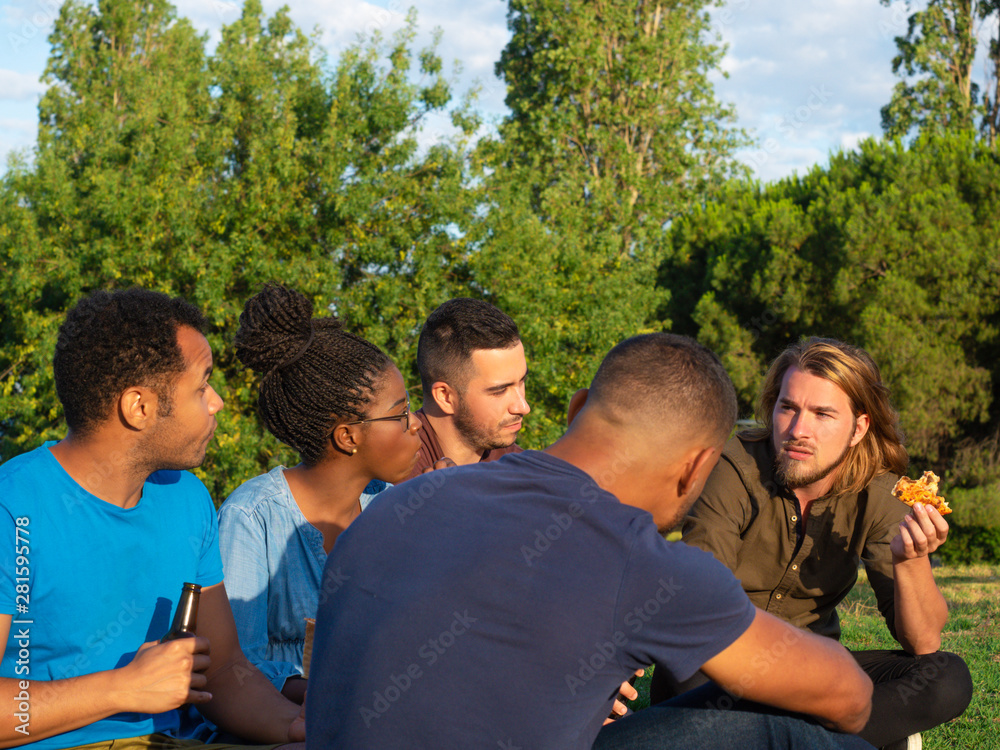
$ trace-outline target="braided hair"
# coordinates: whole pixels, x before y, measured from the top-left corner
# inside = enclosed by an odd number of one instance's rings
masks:
[[[268,284],[245,304],[234,341],[237,356],[244,365],[262,374],[258,399],[259,414],[266,428],[281,441],[298,451],[306,465],[314,465],[326,454],[333,429],[342,418],[364,419],[363,408],[371,401],[377,382],[393,363],[377,346],[344,330],[336,317],[313,318],[313,304],[303,294],[278,284]]]

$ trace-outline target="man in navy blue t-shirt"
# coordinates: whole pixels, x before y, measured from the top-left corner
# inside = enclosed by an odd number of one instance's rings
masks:
[[[307,708],[308,748],[573,748],[656,747],[669,738],[670,747],[731,746],[737,736],[741,747],[868,747],[855,738],[833,733],[802,719],[751,712],[655,707],[601,729],[625,678],[654,661],[683,679],[700,669],[732,693],[782,709],[812,715],[831,728],[849,732],[863,727],[870,707],[871,682],[839,644],[803,632],[753,607],[732,574],[709,554],[663,539],[660,532],[676,525],[701,490],[735,421],[736,403],[732,384],[715,356],[692,340],[669,334],[649,334],[621,342],[604,360],[589,390],[579,391],[570,403],[568,433],[544,451],[529,451],[490,463],[433,472],[381,494],[341,536],[328,560],[320,602]]]

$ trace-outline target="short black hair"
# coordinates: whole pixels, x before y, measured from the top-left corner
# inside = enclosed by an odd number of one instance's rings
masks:
[[[244,365],[263,374],[258,397],[259,414],[266,427],[276,438],[298,451],[306,465],[315,465],[329,449],[329,438],[338,421],[345,418],[366,418],[362,410],[372,399],[378,381],[392,366],[391,360],[377,346],[358,336],[343,330],[341,322],[334,316],[313,319],[313,303],[301,293],[277,284],[266,284],[243,308],[234,342],[237,356]]]
[[[154,390],[161,402],[161,413],[169,414],[173,376],[183,372],[186,364],[177,341],[177,330],[184,325],[205,333],[206,320],[198,309],[183,299],[133,286],[125,290],[110,291],[100,290],[81,300],[69,310],[59,330],[53,363],[56,388],[69,429],[78,434],[86,434],[108,419],[115,401],[128,387],[143,386]]]
[[[692,436],[703,435],[715,443],[723,441],[733,429],[738,411],[734,386],[717,356],[701,344],[687,337],[669,333],[652,333],[632,337],[616,345],[603,360],[593,380],[588,401],[601,405],[603,411],[625,423],[640,420],[662,423],[664,430],[683,431]]]
[[[425,400],[435,382],[445,382],[461,392],[467,383],[468,363],[474,350],[506,349],[516,345],[520,340],[519,330],[512,318],[484,300],[468,298],[456,298],[443,303],[429,315],[420,333],[417,351],[417,362]]]

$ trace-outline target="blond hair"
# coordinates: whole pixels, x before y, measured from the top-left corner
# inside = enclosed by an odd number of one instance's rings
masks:
[[[863,438],[848,450],[830,493],[861,492],[876,476],[889,472],[903,475],[909,463],[897,412],[891,405],[888,387],[883,384],[878,366],[867,352],[860,348],[832,339],[813,337],[789,346],[773,361],[766,376],[756,409],[758,421],[764,426],[751,431],[753,437],[770,438],[773,433],[773,411],[778,398],[785,373],[791,366],[834,383],[848,396],[855,420],[864,413],[869,416],[869,428]]]

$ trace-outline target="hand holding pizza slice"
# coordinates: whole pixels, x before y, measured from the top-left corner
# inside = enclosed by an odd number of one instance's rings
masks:
[[[903,502],[911,507],[916,503],[921,503],[934,507],[943,516],[952,512],[945,499],[937,494],[940,478],[934,473],[926,470],[920,479],[914,480],[904,476],[898,480],[892,490],[893,494]]]

